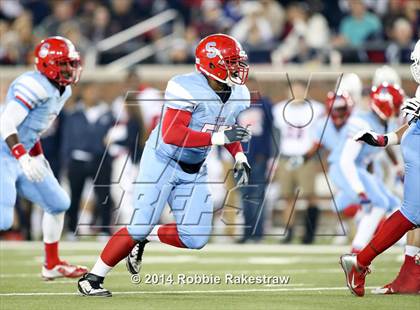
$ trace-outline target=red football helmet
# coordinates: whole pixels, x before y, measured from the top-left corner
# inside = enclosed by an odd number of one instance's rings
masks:
[[[206,37],[200,41],[195,51],[196,59],[196,69],[209,77],[226,84],[231,85],[236,84],[243,85],[247,80],[249,68],[247,62],[247,56],[240,43],[232,37],[224,34],[214,34]]]
[[[383,120],[387,120],[394,116],[398,116],[402,102],[403,104],[404,97],[404,93],[402,89],[397,85],[391,85],[387,83],[383,83],[376,87],[372,87],[370,95],[370,106],[373,111]]]
[[[327,110],[331,118],[334,125],[338,128],[344,125],[351,114],[354,104],[350,96],[347,92],[339,92],[335,93],[330,91],[327,95],[326,106]]]
[[[80,77],[81,69],[80,56],[71,41],[63,37],[55,36],[42,40],[35,48],[35,65],[37,70],[49,79],[58,83],[59,85],[64,86],[71,84],[77,83]]]

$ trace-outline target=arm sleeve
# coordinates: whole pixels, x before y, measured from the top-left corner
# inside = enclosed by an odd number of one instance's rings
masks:
[[[17,134],[17,128],[24,120],[28,114],[28,109],[27,109],[16,101],[11,101],[7,103],[7,104],[4,110],[0,116],[0,134],[3,139],[6,140],[6,138],[13,134]]]
[[[29,152],[29,155],[32,156],[36,156],[40,155],[44,153],[43,150],[42,145],[39,139],[34,145]]]
[[[340,161],[340,167],[348,183],[352,187],[353,191],[358,194],[365,191],[364,187],[357,173],[357,169],[355,163],[355,161],[361,150],[362,146],[361,142],[357,142],[352,139],[347,139],[343,148],[343,152]]]
[[[364,187],[357,173],[357,169],[355,163],[355,161],[361,150],[363,145],[361,142],[357,142],[353,140],[354,135],[358,132],[363,129],[370,130],[370,125],[366,121],[358,117],[354,117],[349,119],[348,123],[348,127],[347,138],[344,146],[343,147],[341,158],[339,163],[345,177],[352,188],[356,193],[360,193],[365,191]]]
[[[209,146],[212,145],[211,140],[211,133],[207,132],[203,132],[195,131],[188,127],[191,119],[192,113],[187,111],[180,110],[168,108],[165,113],[163,118],[162,125],[162,138],[165,143],[183,147],[191,147],[189,148]]]
[[[225,144],[224,146],[229,152],[232,156],[233,157],[235,158],[235,155],[240,152],[243,152],[243,149],[241,143],[239,141],[228,144]]]

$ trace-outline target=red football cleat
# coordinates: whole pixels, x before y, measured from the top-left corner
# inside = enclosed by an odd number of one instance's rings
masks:
[[[83,266],[73,265],[70,264],[65,261],[61,261],[61,262],[52,268],[51,269],[45,268],[47,267],[43,265],[41,275],[43,279],[48,280],[53,280],[57,278],[63,278],[61,277],[72,278],[78,278],[82,276],[88,272],[88,271],[87,267]]]
[[[388,284],[383,287],[372,290],[372,294],[420,294],[420,266],[415,263],[414,257],[406,255],[405,260],[402,266],[398,275],[394,280],[394,281]]]
[[[353,254],[345,254],[340,257],[340,263],[345,273],[347,286],[350,290],[355,296],[363,297],[365,292],[365,278],[368,273],[370,273],[370,269],[367,267],[362,267],[358,265],[357,260],[357,256]]]

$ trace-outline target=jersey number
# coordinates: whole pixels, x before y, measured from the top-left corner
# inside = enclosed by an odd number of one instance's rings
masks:
[[[208,132],[212,133],[216,132],[216,125],[214,124],[208,124],[208,123],[204,125],[201,131],[204,132]],[[223,131],[228,129],[232,126],[226,125],[219,125],[218,127],[218,131]]]

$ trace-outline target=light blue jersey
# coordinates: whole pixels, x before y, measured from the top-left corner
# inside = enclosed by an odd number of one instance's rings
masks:
[[[159,221],[162,211],[168,202],[175,218],[177,230],[181,241],[185,247],[195,249],[201,248],[207,243],[212,230],[213,208],[212,196],[208,186],[206,163],[197,173],[188,173],[183,170],[176,161],[180,160],[191,164],[198,163],[204,160],[210,150],[210,146],[202,148],[184,148],[164,143],[159,125],[153,131],[146,144],[140,164],[139,171],[134,190],[134,197],[138,197],[134,204],[135,213],[132,220],[127,228],[131,236],[137,240],[143,240],[151,233],[152,229]],[[237,85],[233,86],[230,98],[223,104],[214,90],[210,88],[206,79],[200,72],[177,76],[169,81],[165,95],[165,107],[193,112],[189,128],[200,132],[221,130],[225,126],[235,125],[238,114],[250,105],[250,95],[246,86]]]
[[[400,200],[385,185],[381,178],[367,171],[367,165],[374,160],[376,155],[383,151],[383,148],[371,146],[365,143],[362,144],[361,148],[354,161],[354,166],[342,160],[346,154],[345,146],[348,139],[353,139],[354,135],[361,130],[371,130],[379,134],[384,134],[387,129],[385,125],[379,119],[374,112],[360,112],[351,116],[344,127],[342,129],[336,145],[332,149],[329,159],[330,168],[329,169],[329,175],[331,179],[338,191],[334,198],[335,205],[340,212],[350,204],[359,203],[358,193],[356,189],[357,182],[360,182],[363,190],[371,201],[373,206],[385,209],[386,211],[390,211],[396,208],[400,205]],[[356,179],[349,179],[349,175],[353,175]],[[351,172],[353,166],[356,171]]]
[[[356,133],[362,130],[371,130],[379,134],[385,134],[387,128],[379,119],[374,112],[370,111],[371,112],[360,112],[356,113],[350,117],[343,129],[343,132],[341,138],[331,154],[329,158],[329,162],[333,163],[339,161],[343,154],[343,150],[347,139],[352,139]],[[383,150],[380,148],[371,146],[364,143],[355,161],[356,166],[363,167],[365,168],[375,157],[379,153]]]
[[[415,123],[412,123],[406,131],[401,140],[401,148],[404,160],[405,175],[404,180],[404,197],[401,211],[404,216],[413,223],[420,226],[420,120]]]
[[[67,86],[61,96],[58,89],[41,73],[32,71],[24,73],[14,80],[10,86],[6,98],[6,105],[22,105],[29,113],[17,129],[18,136],[25,149],[29,151],[38,140],[44,131],[48,129],[63,107],[66,101],[71,95],[71,87]],[[1,162],[0,195],[0,230],[6,230],[10,228],[13,222],[13,208],[18,194],[39,205],[48,213],[57,213],[62,212],[68,209],[70,205],[70,200],[67,194],[61,187],[51,171],[48,172],[43,181],[39,182],[30,182],[23,173],[18,162],[12,155],[7,145],[3,139],[0,139],[0,158]]]
[[[170,108],[192,112],[192,117],[189,126],[192,130],[204,132],[214,132],[235,124],[239,114],[250,106],[250,95],[246,85],[236,85],[232,87],[232,92],[227,102],[223,103],[213,89],[209,85],[206,78],[200,73],[190,73],[176,76],[169,81],[165,93],[165,109]],[[167,157],[189,163],[197,163],[203,161],[210,151],[210,147],[188,148],[184,148],[164,143],[162,138],[161,127],[157,125],[152,132],[146,144],[155,149],[158,154]]]
[[[28,110],[28,115],[19,127],[17,128],[20,141],[28,151],[34,144],[40,137],[45,130],[49,127],[60,112],[66,102],[71,95],[72,91],[70,86],[66,87],[64,92],[61,96],[58,89],[43,75],[35,70],[21,75],[13,81],[9,88],[6,98],[7,104],[11,104],[16,103],[21,105]]]
[[[337,128],[334,124],[329,116],[325,116],[317,121],[315,125],[314,136],[314,141],[322,145],[327,151],[331,153],[341,141],[345,138],[347,133],[345,129],[345,125],[342,127],[337,129]]]

